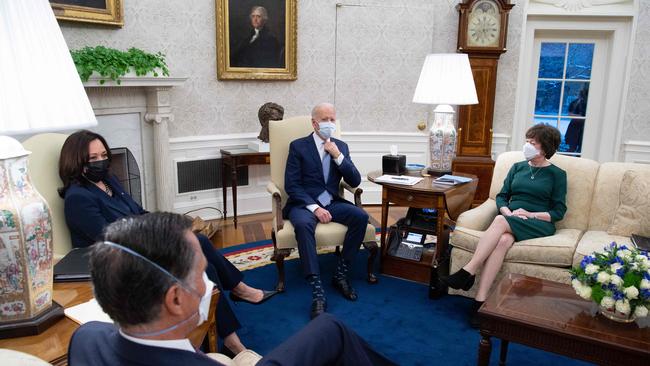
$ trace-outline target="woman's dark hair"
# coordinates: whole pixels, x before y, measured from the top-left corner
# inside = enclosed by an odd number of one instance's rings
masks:
[[[533,126],[527,130],[525,137],[534,139],[541,144],[541,147],[544,153],[546,158],[549,159],[554,155],[558,148],[560,144],[561,140],[561,135],[558,129],[549,125],[539,123]]]
[[[59,195],[64,199],[65,193],[72,183],[76,183],[85,184],[86,180],[82,178],[83,169],[85,164],[89,162],[89,146],[90,142],[97,139],[100,140],[106,149],[109,161],[113,158],[106,140],[99,134],[86,130],[81,130],[72,134],[67,138],[62,147],[59,159],[59,175],[64,185],[58,189]]]
[[[195,265],[195,254],[186,236],[191,227],[191,222],[186,216],[165,212],[156,212],[117,220],[105,228],[103,239],[120,245],[146,257],[148,261],[126,251],[100,242],[94,245],[90,255],[89,265],[96,299],[104,311],[119,325],[135,325],[146,324],[157,319],[166,293],[176,281],[162,271],[149,261],[163,268],[178,279],[187,283]]]

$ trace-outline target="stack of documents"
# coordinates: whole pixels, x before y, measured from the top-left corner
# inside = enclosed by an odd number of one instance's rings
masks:
[[[375,183],[386,183],[404,185],[414,185],[421,181],[424,178],[401,175],[403,176],[391,175],[383,175],[374,179]]]
[[[472,181],[472,178],[465,177],[461,176],[458,176],[446,174],[434,180],[435,183],[447,185],[455,185],[465,183]]]

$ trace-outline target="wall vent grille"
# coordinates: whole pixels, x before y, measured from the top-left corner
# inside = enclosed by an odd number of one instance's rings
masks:
[[[212,189],[217,189],[222,187],[222,179],[221,158],[197,160],[177,162],[177,166],[178,192],[179,194]],[[248,185],[248,167],[239,167],[237,172],[238,180],[238,186]],[[227,187],[231,185],[231,179],[228,171],[227,183]]]

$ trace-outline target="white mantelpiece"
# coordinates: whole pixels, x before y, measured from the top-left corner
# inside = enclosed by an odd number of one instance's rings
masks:
[[[173,173],[169,150],[169,140],[168,125],[173,121],[171,91],[173,87],[183,84],[187,78],[157,77],[122,77],[120,85],[108,79],[104,84],[100,83],[101,78],[92,76],[84,85],[96,115],[103,116],[136,113],[140,114],[140,124],[141,136],[138,148],[142,149],[144,161],[140,163],[144,180],[143,189],[146,205],[149,210],[169,211],[173,210]],[[155,208],[150,200],[145,199],[155,191]],[[154,180],[149,179],[152,165]],[[152,142],[145,138],[152,133]],[[109,128],[103,127],[103,136]],[[153,131],[144,131],[150,127]],[[105,136],[110,143],[110,136]]]

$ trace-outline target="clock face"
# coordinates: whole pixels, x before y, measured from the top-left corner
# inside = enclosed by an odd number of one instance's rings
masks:
[[[498,47],[501,28],[500,14],[496,5],[491,0],[484,0],[476,3],[472,9],[468,17],[467,42],[467,46],[472,47]]]

